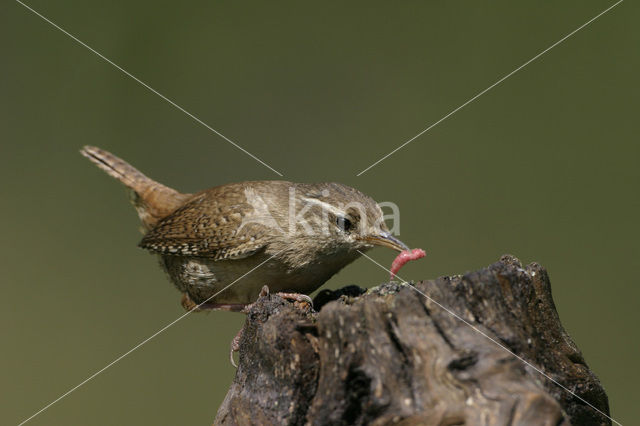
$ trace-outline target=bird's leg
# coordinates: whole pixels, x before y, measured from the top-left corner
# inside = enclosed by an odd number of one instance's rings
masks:
[[[188,311],[201,312],[199,311],[221,310],[235,312],[244,312],[245,308],[250,305],[242,304],[221,304],[209,302],[204,302],[200,304],[195,303],[190,297],[187,292],[182,294],[181,303],[184,309]]]
[[[187,292],[182,294],[181,300],[181,304],[185,310],[197,312],[212,310],[222,310],[226,311],[247,313],[256,302],[248,304],[222,304],[209,302],[205,302],[198,304],[191,299]],[[306,304],[311,308],[313,308],[312,299],[308,296],[303,294],[286,292],[279,292],[275,294],[286,300],[293,302],[295,307],[304,308]],[[269,292],[268,286],[264,285],[259,294],[258,298],[269,296],[270,292]]]
[[[198,304],[195,303],[186,292],[182,294],[181,300],[181,304],[183,308],[187,311],[192,311],[190,310],[198,311],[200,310]]]

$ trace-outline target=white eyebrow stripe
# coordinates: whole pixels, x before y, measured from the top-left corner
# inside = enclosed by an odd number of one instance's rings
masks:
[[[344,212],[336,207],[326,202],[313,198],[302,197],[303,200],[310,204],[319,206],[324,209],[336,215],[341,216],[345,216],[345,212]]]

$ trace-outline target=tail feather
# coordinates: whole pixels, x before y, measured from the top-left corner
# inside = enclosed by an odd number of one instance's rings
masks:
[[[134,196],[133,201],[142,222],[147,230],[153,228],[158,221],[167,216],[181,206],[191,194],[182,194],[149,178],[128,163],[109,152],[93,146],[85,146],[80,151],[82,155],[86,157],[109,175],[117,179],[133,191]]]
[[[134,167],[118,157],[106,151],[94,146],[86,146],[81,149],[81,154],[87,158],[101,169],[111,176],[119,180],[128,187],[137,192],[142,192],[150,185],[158,183],[147,177]]]

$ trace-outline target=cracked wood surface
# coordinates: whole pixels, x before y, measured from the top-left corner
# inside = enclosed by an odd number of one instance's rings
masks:
[[[316,297],[314,304],[318,312],[306,312],[274,295],[261,298],[249,311],[241,341],[239,369],[218,414],[214,424],[233,425],[265,424],[310,425],[357,424],[446,425],[609,425],[608,419],[561,388],[487,338],[495,340],[607,414],[609,401],[596,376],[590,371],[577,347],[560,323],[551,295],[551,288],[546,270],[536,263],[523,267],[513,256],[503,256],[499,261],[484,269],[462,275],[415,283],[416,288],[469,322],[486,336],[473,329],[406,285],[386,284],[367,291],[352,286],[333,292],[325,290]]]

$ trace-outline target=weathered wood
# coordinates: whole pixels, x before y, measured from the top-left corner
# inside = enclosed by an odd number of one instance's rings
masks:
[[[360,295],[361,291],[353,286],[338,292],[323,292],[315,300],[316,312],[306,312],[275,296],[262,297],[248,314],[241,343],[240,362],[234,381],[215,419],[215,424],[234,425],[259,424],[299,424],[322,425],[336,424],[469,425],[569,425],[611,424],[607,418],[536,371],[534,366],[608,415],[608,399],[597,378],[588,368],[580,352],[560,323],[552,298],[547,272],[535,262],[525,268],[512,256],[503,256],[500,261],[484,269],[463,275],[416,283],[415,287],[429,299],[407,285],[385,284]],[[497,344],[502,345],[531,364],[526,364]],[[438,303],[463,318],[467,324],[443,309]]]

